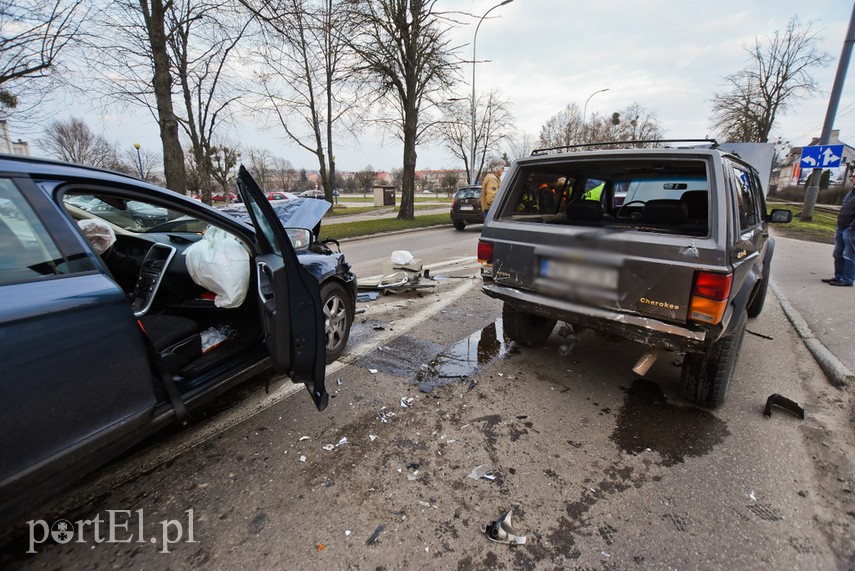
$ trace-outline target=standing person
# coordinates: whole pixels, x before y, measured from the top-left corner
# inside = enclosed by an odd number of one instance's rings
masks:
[[[502,159],[492,160],[489,166],[489,172],[484,178],[482,184],[481,203],[484,216],[486,220],[487,213],[494,199],[500,184],[500,178],[506,165]]]
[[[855,172],[849,178],[849,182],[853,185],[849,193],[845,196],[839,213],[835,238],[835,245],[833,253],[834,263],[834,277],[821,279],[829,285],[851,287],[855,281]]]

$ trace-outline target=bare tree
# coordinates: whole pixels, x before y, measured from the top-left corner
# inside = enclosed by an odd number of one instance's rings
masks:
[[[167,27],[169,31],[169,48],[172,65],[179,83],[184,115],[179,117],[179,121],[189,140],[197,167],[203,202],[211,204],[211,182],[214,171],[213,159],[219,151],[214,141],[216,130],[220,124],[223,115],[237,98],[225,77],[233,73],[228,64],[235,54],[237,45],[244,36],[249,25],[248,19],[236,24],[238,14],[230,0],[203,2],[191,0],[178,1],[172,0],[167,11]]]
[[[221,188],[223,192],[225,202],[228,204],[230,195],[230,180],[235,168],[239,163],[241,155],[240,151],[234,146],[224,145],[217,145],[212,148],[212,154],[208,155],[213,158],[211,166],[212,166],[211,175],[213,179]]]
[[[252,175],[262,189],[267,190],[272,182],[273,168],[273,157],[268,149],[254,147],[247,150],[249,161],[248,171],[249,169]]]
[[[265,106],[278,120],[287,137],[303,149],[313,154],[317,161],[322,185],[328,200],[332,201],[335,176],[335,145],[336,127],[342,123],[347,128],[359,108],[359,85],[350,71],[354,57],[345,39],[353,33],[353,21],[348,16],[347,2],[340,0],[241,0],[263,24],[263,41],[259,44],[258,55],[261,63],[259,75],[260,90],[257,94]]]
[[[507,142],[507,151],[510,159],[512,160],[529,156],[535,148],[535,142],[532,136],[526,132],[514,132],[509,138]]]
[[[475,136],[476,164],[475,179],[480,179],[488,156],[499,154],[503,143],[509,140],[513,131],[514,116],[510,111],[509,103],[501,98],[499,90],[495,90],[487,94],[476,97],[476,115],[480,120],[476,123]],[[443,111],[443,120],[437,123],[437,128],[447,148],[455,158],[462,160],[467,172],[471,172],[470,164],[471,110],[470,103],[456,99],[448,101],[440,106]]]
[[[569,103],[566,108],[550,118],[541,128],[540,135],[536,144],[541,147],[557,147],[573,145],[583,142],[585,121],[577,103]]]
[[[447,22],[442,14],[435,10],[437,0],[365,0],[350,3],[350,16],[355,24],[355,31],[350,43],[362,61],[360,69],[372,78],[382,100],[395,109],[397,115],[393,127],[403,142],[403,166],[401,186],[401,202],[398,219],[414,219],[415,170],[417,158],[416,146],[429,127],[429,122],[422,123],[421,113],[433,97],[452,85],[456,65],[452,60],[453,50],[445,36]]]
[[[357,183],[357,188],[363,193],[363,197],[372,190],[376,176],[376,173],[371,165],[367,165],[362,171],[357,172],[354,176]]]
[[[589,128],[587,139],[587,143],[593,143],[613,141],[642,141],[655,140],[663,138],[663,132],[659,124],[659,120],[652,111],[635,102],[627,107],[606,117],[595,115]],[[639,148],[654,146],[654,143],[637,142],[630,146]]]
[[[753,47],[745,49],[749,55],[749,62],[743,69],[725,78],[727,87],[713,97],[712,123],[721,138],[729,141],[768,142],[777,117],[785,113],[790,103],[802,97],[820,91],[812,74],[813,70],[828,64],[830,56],[819,48],[819,34],[814,31],[812,22],[802,26],[797,17],[792,17],[784,31],[777,31],[771,36],[762,41],[756,37]]]
[[[58,120],[52,122],[45,131],[43,137],[39,139],[39,144],[51,157],[76,164],[87,165],[116,170],[121,162],[118,157],[115,146],[102,136],[95,133],[82,119],[71,118],[66,121]]]
[[[289,191],[292,189],[297,178],[297,173],[290,161],[275,156],[272,161],[272,166],[278,186],[282,191]]]
[[[3,0],[0,4],[0,116],[7,116],[10,111],[18,106],[20,97],[35,94],[39,95],[45,93],[36,87],[40,81],[43,87],[49,85],[43,81],[49,79],[56,70],[61,53],[78,38],[81,23],[86,14],[82,0]]]

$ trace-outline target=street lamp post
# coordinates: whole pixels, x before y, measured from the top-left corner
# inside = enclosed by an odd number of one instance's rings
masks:
[[[134,143],[133,146],[136,150],[137,151],[138,163],[140,178],[144,180],[143,169],[141,159],[141,154],[140,152],[141,144],[137,143]]]
[[[599,93],[601,93],[609,90],[609,88],[605,88],[594,92],[587,98],[583,110],[583,143],[587,142],[586,139],[587,120],[587,116],[586,112],[588,103],[593,96]]]
[[[472,89],[470,105],[471,105],[471,120],[470,143],[471,158],[469,183],[474,185],[475,175],[475,158],[476,154],[475,143],[476,115],[476,96],[475,85],[476,63],[476,49],[477,35],[481,24],[490,12],[499,7],[508,4],[514,0],[505,0],[487,10],[480,19],[475,31],[473,42],[472,71]]]

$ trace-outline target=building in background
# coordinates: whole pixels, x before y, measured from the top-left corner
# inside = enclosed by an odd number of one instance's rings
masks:
[[[12,141],[8,128],[8,124],[6,120],[0,120],[0,153],[21,156],[31,156],[29,144],[19,138],[17,141]]]

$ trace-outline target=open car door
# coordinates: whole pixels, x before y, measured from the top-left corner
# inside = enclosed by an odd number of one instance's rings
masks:
[[[266,344],[276,372],[288,373],[294,383],[305,383],[319,411],[324,410],[328,404],[329,398],[324,386],[325,368],[325,346],[324,319],[318,281],[299,262],[288,237],[263,192],[245,168],[241,165],[238,176],[238,186],[254,225],[260,253],[255,259],[260,309]]]

